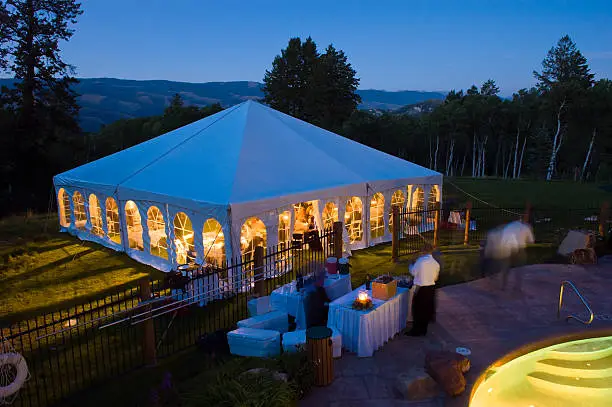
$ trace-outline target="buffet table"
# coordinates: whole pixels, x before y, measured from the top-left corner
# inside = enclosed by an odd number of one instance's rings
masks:
[[[270,299],[272,308],[276,310],[281,310],[296,318],[297,330],[306,329],[306,319],[304,303],[305,299],[304,293],[297,290],[294,281],[278,288],[271,293]],[[350,274],[342,275],[326,275],[324,282],[324,287],[327,294],[331,301],[343,296],[351,291],[351,281]]]
[[[360,291],[365,291],[365,285],[354,290],[331,302],[329,306],[328,327],[334,327],[340,331],[342,335],[343,347],[349,351],[357,353],[358,357],[371,357],[375,351],[381,347],[390,339],[405,328],[409,309],[410,289],[398,287],[395,296],[386,301],[372,298],[371,290],[366,291],[372,300],[374,307],[368,310],[360,311],[353,309],[352,305]]]

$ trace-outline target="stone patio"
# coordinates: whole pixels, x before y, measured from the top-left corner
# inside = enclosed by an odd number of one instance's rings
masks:
[[[472,385],[483,370],[496,360],[512,350],[531,342],[559,335],[612,326],[612,258],[601,258],[597,266],[561,265],[533,265],[514,269],[507,292],[500,292],[497,278],[489,278],[442,288],[438,294],[438,306],[437,323],[430,326],[430,332],[426,338],[407,337],[401,334],[397,336],[371,358],[358,358],[353,354],[344,353],[341,359],[335,361],[335,381],[328,387],[314,389],[299,405],[306,407],[342,407],[399,406],[432,407],[436,406],[467,407]],[[453,350],[458,346],[464,346],[471,349],[472,368],[466,376],[468,386],[464,395],[452,399],[441,394],[431,399],[420,401],[401,400],[393,387],[399,373],[407,372],[412,366],[422,367],[427,350]],[[557,320],[557,312],[559,289],[561,280],[571,280],[589,302],[597,318],[589,327],[573,320],[566,322],[563,317],[574,313],[584,318],[587,313],[571,289],[565,289],[562,320]],[[514,278],[519,272],[523,279],[522,292],[513,291]]]

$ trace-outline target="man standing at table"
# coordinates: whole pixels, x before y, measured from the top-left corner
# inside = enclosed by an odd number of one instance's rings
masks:
[[[430,243],[426,243],[423,250],[423,253],[409,269],[414,278],[414,293],[412,303],[413,327],[406,335],[413,336],[423,336],[427,334],[428,325],[432,318],[435,311],[435,284],[438,278],[440,269],[440,264],[432,257],[433,247]]]

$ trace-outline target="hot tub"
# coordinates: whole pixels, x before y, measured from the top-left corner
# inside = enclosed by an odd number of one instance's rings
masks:
[[[605,336],[591,337],[578,339],[574,336],[532,344],[505,357],[491,366],[480,376],[473,389],[470,401],[470,407],[595,407],[612,406],[612,333],[608,331]]]

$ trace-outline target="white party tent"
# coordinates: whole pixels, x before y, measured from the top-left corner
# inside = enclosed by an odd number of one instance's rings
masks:
[[[345,221],[344,238],[348,249],[358,249],[390,240],[389,214],[392,206],[422,208],[441,199],[442,174],[365,146],[252,101],[247,101],[143,143],[60,174],[54,177],[61,229],[86,240],[94,241],[127,254],[141,262],[166,271],[186,262],[188,253],[197,253],[196,261],[218,262],[251,253],[256,245],[270,246],[288,241],[293,231],[303,226],[304,214],[321,230],[339,219]]]

